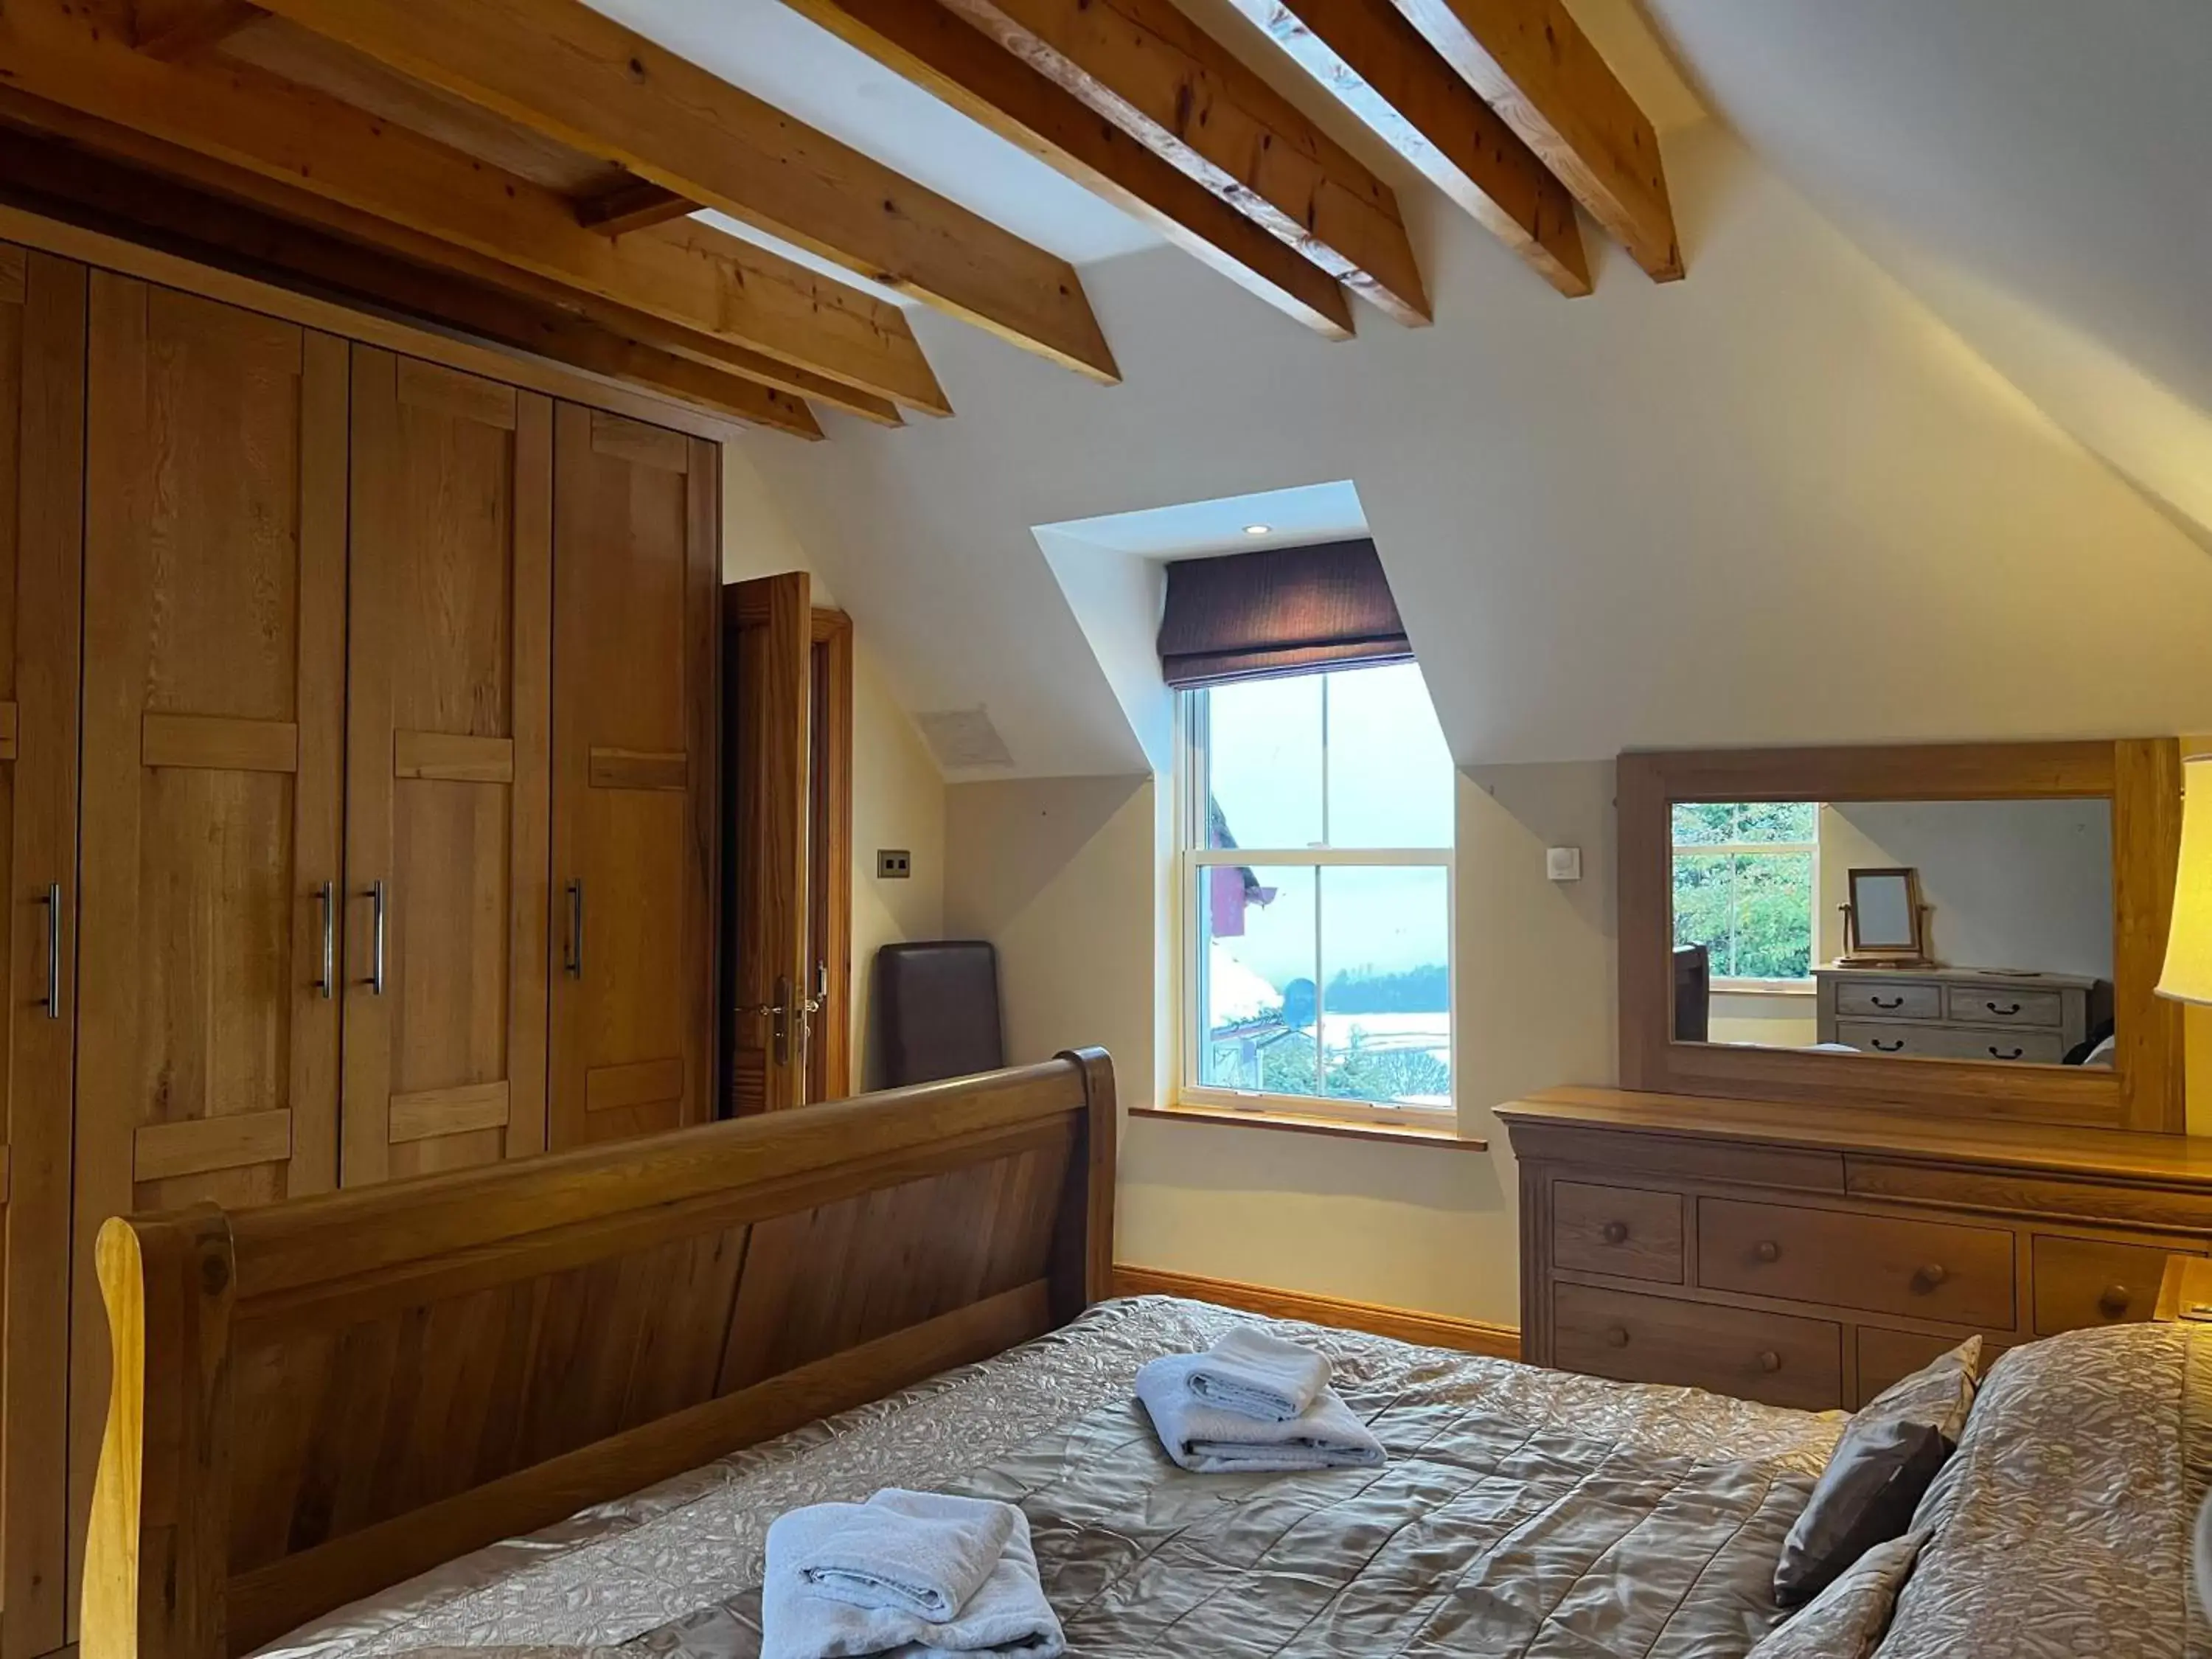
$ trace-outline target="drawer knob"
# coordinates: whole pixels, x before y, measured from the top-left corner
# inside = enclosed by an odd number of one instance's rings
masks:
[[[1607,1328],[1604,1335],[1608,1346],[1618,1348],[1627,1346],[1630,1339],[1628,1331],[1624,1327],[1614,1325]]]
[[[2022,1006],[2016,1001],[2001,1005],[1993,1000],[1986,1000],[1984,1006],[1988,1012],[2002,1017],[2012,1017],[2021,1012]]]
[[[2001,1051],[1996,1044],[1987,1045],[1987,1051],[1993,1058],[2003,1060],[2019,1060],[2024,1057],[2024,1048],[2015,1046],[2008,1050]]]
[[[1782,1362],[1780,1356],[1774,1350],[1761,1351],[1758,1357],[1762,1370],[1770,1373],[1777,1372],[1781,1369]]]
[[[1628,1237],[1628,1228],[1626,1223],[1619,1220],[1612,1220],[1605,1223],[1601,1229],[1601,1237],[1607,1245],[1619,1245],[1624,1243]]]
[[[1781,1252],[1778,1243],[1771,1240],[1762,1240],[1755,1247],[1755,1255],[1760,1261],[1769,1263],[1778,1261]]]
[[[1906,1045],[1905,1040],[1900,1037],[1891,1042],[1886,1043],[1879,1037],[1869,1037],[1869,1043],[1877,1051],[1886,1053],[1895,1053],[1903,1051]]]
[[[1948,1270],[1940,1263],[1929,1263],[1921,1268],[1916,1277],[1917,1280],[1924,1288],[1932,1289],[1941,1286],[1948,1279]]]
[[[1902,1008],[1905,999],[1901,995],[1887,1000],[1878,995],[1872,995],[1869,1000],[1875,1008],[1886,1011],[1893,1011]]]
[[[2099,1309],[2107,1318],[2118,1319],[2127,1312],[2131,1303],[2131,1293],[2125,1285],[2115,1284],[2107,1287],[2100,1296],[2098,1304]]]

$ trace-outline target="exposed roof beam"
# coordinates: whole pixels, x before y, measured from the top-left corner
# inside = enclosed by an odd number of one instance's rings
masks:
[[[676,192],[928,303],[1101,381],[1118,381],[1119,373],[1074,270],[1065,262],[572,0],[276,0],[264,9]]]
[[[576,216],[580,224],[607,235],[622,235],[691,214],[696,204],[657,185],[633,178],[576,202]]]
[[[805,395],[825,380],[858,389],[873,407],[887,398],[931,414],[951,410],[899,308],[705,226],[680,222],[617,239],[581,228],[568,199],[331,97],[224,60],[162,63],[112,37],[63,0],[10,0],[0,15],[0,80],[31,95],[283,185],[321,205],[314,222],[406,257],[504,286],[655,317],[667,334],[654,343],[696,343],[693,356],[728,349],[803,371],[785,388]]]
[[[763,427],[815,440],[823,434],[807,404],[787,393],[636,342],[557,309],[392,258],[259,211],[98,157],[67,144],[0,125],[0,194],[20,206],[240,272],[358,301],[449,327]]]
[[[1559,0],[1393,0],[1401,12],[1567,186],[1582,204],[1656,281],[1678,280],[1684,273],[1656,131]]]
[[[211,46],[262,15],[251,0],[132,0],[130,14],[134,43],[139,49],[161,58],[180,58]]]
[[[1306,325],[1330,338],[1350,338],[1353,325],[1346,295],[1334,277],[1255,224],[1216,195],[932,0],[787,0],[793,8],[924,89],[1158,229],[1177,246]]]
[[[1366,125],[1565,295],[1584,296],[1593,286],[1572,198],[1564,185],[1496,112],[1451,69],[1388,0],[1232,0],[1235,4]]]
[[[1166,0],[944,0],[948,6],[1082,101],[1401,322],[1419,325],[1431,320],[1430,303],[1392,191],[1251,70]]]

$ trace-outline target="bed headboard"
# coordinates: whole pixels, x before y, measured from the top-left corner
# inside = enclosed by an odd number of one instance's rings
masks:
[[[213,1206],[107,1221],[97,1246],[117,1364],[87,1549],[82,1659],[222,1659],[431,1565],[1047,1331],[1109,1292],[1115,1120],[1111,1063],[1094,1048],[1037,1065],[505,1165],[228,1213]]]

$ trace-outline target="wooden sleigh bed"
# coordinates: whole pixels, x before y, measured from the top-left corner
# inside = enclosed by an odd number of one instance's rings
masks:
[[[1087,1049],[1048,1063],[509,1165],[228,1214],[212,1205],[106,1222],[97,1261],[117,1361],[88,1544],[82,1650],[86,1659],[222,1659],[441,1562],[1053,1329],[1107,1293],[1111,1257],[1115,1103],[1107,1055]]]

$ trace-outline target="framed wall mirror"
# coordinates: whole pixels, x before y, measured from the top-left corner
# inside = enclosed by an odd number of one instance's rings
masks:
[[[1621,1073],[1624,1087],[1675,1093],[1911,1109],[2071,1125],[2180,1133],[2185,1127],[2180,1010],[2154,995],[2171,905],[2180,813],[2179,744],[2170,738],[2118,742],[1635,753],[1620,759]]]

